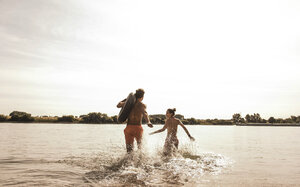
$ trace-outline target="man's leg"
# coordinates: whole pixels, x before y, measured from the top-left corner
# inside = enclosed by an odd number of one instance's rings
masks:
[[[127,153],[131,153],[133,150],[133,144],[126,144]]]
[[[131,153],[133,150],[134,136],[131,131],[133,130],[131,128],[127,126],[124,130],[125,138],[127,153]]]
[[[142,147],[142,141],[141,140],[137,140],[137,145],[138,149],[141,149]]]
[[[142,147],[142,142],[143,134],[143,130],[142,126],[138,126],[136,129],[135,136],[136,134],[136,138],[138,149],[141,149]]]

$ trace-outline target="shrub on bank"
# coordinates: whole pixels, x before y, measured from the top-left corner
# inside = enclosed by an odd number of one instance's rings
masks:
[[[110,117],[106,114],[105,114],[98,112],[99,113],[95,112],[91,112],[93,113],[90,113],[86,115],[82,115],[80,116],[81,120],[80,121],[81,123],[98,124],[103,124],[107,123],[109,124],[118,122],[117,121],[117,116]]]
[[[38,117],[34,117],[34,121],[40,123],[53,123],[58,121],[58,117],[44,116],[36,116]]]
[[[63,122],[72,123],[78,121],[78,119],[77,121],[73,115],[65,115],[61,117],[58,117],[57,122]]]
[[[10,115],[10,117],[9,121],[18,122],[33,122],[34,120],[34,119],[31,115],[31,114],[24,112],[16,111],[12,111],[14,112],[10,113],[9,117]]]
[[[7,119],[7,116],[0,114],[0,122],[4,122],[7,121],[8,117]]]

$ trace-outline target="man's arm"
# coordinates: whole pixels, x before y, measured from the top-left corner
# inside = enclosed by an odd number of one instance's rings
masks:
[[[191,136],[189,132],[182,122],[179,120],[179,124],[184,130],[190,139],[193,141],[195,140],[195,138]]]
[[[152,128],[153,126],[149,118],[148,114],[146,110],[146,106],[144,105],[143,104],[144,109],[143,110],[143,116],[146,121],[148,126]]]
[[[121,101],[117,104],[117,108],[119,108],[123,107],[126,101],[126,99],[125,99]]]

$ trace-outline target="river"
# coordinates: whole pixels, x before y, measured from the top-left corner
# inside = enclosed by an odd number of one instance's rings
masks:
[[[300,186],[300,127],[271,127],[219,126],[186,126],[196,141],[191,142],[181,127],[178,131],[179,147],[178,153],[167,158],[162,155],[162,150],[166,132],[149,136],[149,132],[159,129],[161,125],[155,125],[153,130],[144,125],[144,145],[142,150],[130,155],[126,155],[123,130],[126,125],[58,124],[43,124],[33,123],[29,124],[17,123],[0,123],[0,186],[183,186]]]

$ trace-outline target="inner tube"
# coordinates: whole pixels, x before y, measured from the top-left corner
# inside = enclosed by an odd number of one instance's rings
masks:
[[[120,111],[117,119],[119,123],[122,123],[126,121],[136,101],[136,96],[132,93],[130,93],[127,98],[121,110]]]

